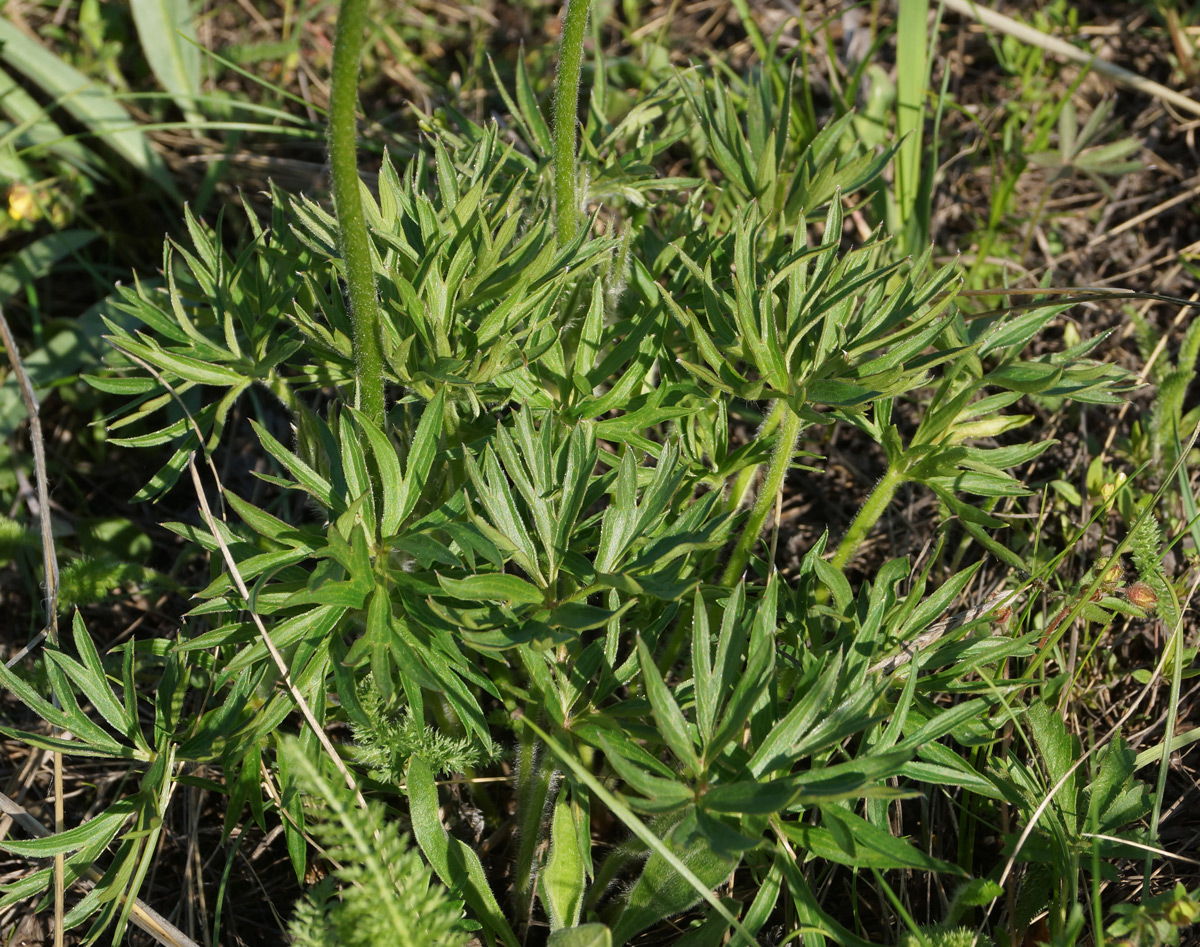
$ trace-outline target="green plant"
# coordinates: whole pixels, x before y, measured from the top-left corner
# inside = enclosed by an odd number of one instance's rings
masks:
[[[160,499],[189,471],[204,507],[215,489],[225,514],[167,524],[214,562],[177,637],[99,651],[81,622],[29,672],[0,671],[8,688],[72,741],[21,731],[35,745],[128,761],[141,789],[53,842],[14,851],[70,853],[71,871],[118,841],[113,870],[71,917],[121,929],[174,787],[219,763],[228,822],[281,823],[296,877],[305,877],[309,827],[339,863],[340,895],[327,888],[300,907],[292,928],[299,942],[464,941],[459,901],[488,940],[516,946],[544,916],[556,947],[624,943],[666,917],[707,904],[688,937],[748,944],[779,916],[809,942],[866,943],[881,932],[819,897],[832,878],[875,887],[917,941],[955,938],[948,928],[925,932],[891,890],[892,871],[935,873],[966,881],[977,859],[891,827],[914,794],[950,792],[1031,812],[1051,782],[1067,780],[1026,861],[1042,856],[1065,872],[1052,900],[1060,930],[1074,922],[1080,874],[1126,849],[1084,836],[1119,832],[1146,807],[1122,744],[1104,751],[1091,793],[1066,779],[1082,750],[1007,662],[1045,663],[1041,629],[1015,621],[1009,636],[967,636],[1000,618],[999,597],[956,624],[940,621],[983,573],[978,550],[1044,580],[1062,560],[1008,547],[997,501],[1031,492],[1014,472],[1048,450],[1018,406],[1026,395],[1112,405],[1130,387],[1129,373],[1093,358],[1098,337],[1028,352],[1061,307],[972,315],[959,306],[959,270],[880,232],[848,246],[844,208],[853,191],[869,197],[891,155],[859,145],[850,113],[814,128],[799,71],[787,82],[777,63],[735,83],[697,69],[668,77],[619,113],[598,64],[578,145],[575,92],[587,5],[570,5],[552,135],[522,66],[509,105],[515,139],[451,109],[421,117],[428,144],[405,163],[383,156],[376,197],[356,179],[353,118],[362,2],[347,0],[340,21],[331,125],[336,217],[315,201],[274,191],[269,223],[248,212],[241,240],[187,212],[188,239],[167,243],[162,283],[121,287],[107,370],[90,381],[120,401],[106,422],[116,444],[169,452],[138,496]],[[838,423],[880,449],[887,468],[838,544],[822,536],[785,581],[766,524],[801,455],[817,477],[827,464],[801,443]],[[846,572],[904,484],[933,498],[942,534],[973,553],[889,559],[853,588]],[[509,883],[500,878],[445,799],[486,823],[513,809]],[[354,745],[334,750],[357,789],[325,777],[318,734],[335,722],[351,732]],[[255,458],[255,478],[219,475],[215,461],[234,442]],[[153,743],[141,722],[135,675],[155,675]],[[511,779],[498,785],[473,778],[512,745]],[[1163,543],[1146,527],[1131,545],[1154,573]],[[1074,615],[1127,605],[1091,600],[1097,575],[1071,598]],[[996,750],[1010,723],[1033,733],[1022,753]],[[655,177],[670,148],[683,153],[688,176]],[[936,630],[902,671],[887,656]],[[586,225],[578,216],[581,178],[598,210]],[[44,873],[5,898],[40,892]],[[758,438],[737,438],[744,422],[761,424]],[[443,793],[440,772],[465,774]],[[191,461],[210,462],[207,484]]]
[[[1173,890],[1162,893],[1139,904],[1124,904],[1115,906],[1113,910],[1118,916],[1107,928],[1108,937],[1119,938],[1118,943],[1135,947],[1158,947],[1162,945],[1178,945],[1183,931],[1194,926],[1200,919],[1200,896],[1195,892],[1189,892],[1182,882],[1178,882]]]
[[[430,872],[377,803],[363,811],[346,788],[324,778],[304,751],[294,742],[283,747],[297,771],[299,784],[316,803],[311,824],[315,838],[323,845],[325,857],[339,867],[306,895],[297,908],[289,929],[293,943],[307,947],[392,944],[413,947],[426,944],[441,947],[461,947],[467,943],[471,927],[463,918],[462,909],[433,880]]]

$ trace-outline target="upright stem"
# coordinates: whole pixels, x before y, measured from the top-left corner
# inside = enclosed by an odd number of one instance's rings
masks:
[[[339,13],[333,58],[329,129],[330,161],[334,203],[339,226],[339,243],[345,265],[353,333],[356,381],[355,406],[375,422],[382,424],[384,415],[383,361],[380,308],[378,304],[369,237],[361,198],[356,151],[356,105],[359,65],[366,22],[367,0],[343,0]]]
[[[553,156],[554,161],[556,220],[559,247],[575,238],[578,227],[577,219],[580,200],[578,192],[579,172],[576,157],[577,113],[584,40],[589,11],[590,0],[568,0],[563,29],[554,101]]]
[[[899,485],[904,482],[904,474],[898,469],[890,465],[887,471],[878,483],[855,518],[830,563],[839,570],[852,558],[866,536],[880,518],[892,499]]]
[[[735,478],[724,504],[725,512],[733,512],[739,509],[757,477],[762,465],[756,464],[741,471]],[[775,431],[783,417],[790,410],[784,399],[777,399],[773,408],[755,435],[755,440],[762,440],[770,437]]]
[[[794,454],[801,427],[801,420],[795,412],[788,408],[784,410],[780,424],[777,444],[761,490],[737,545],[728,563],[722,581],[725,586],[733,586],[739,581],[748,563],[751,551],[758,540],[769,513],[783,484]]]

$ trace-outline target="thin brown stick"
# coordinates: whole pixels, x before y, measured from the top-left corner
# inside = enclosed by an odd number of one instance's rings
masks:
[[[2,311],[0,311],[0,332],[10,363],[15,374],[30,421],[30,440],[33,453],[45,583],[44,603],[46,624],[39,637],[47,637],[52,645],[58,643],[57,610],[59,579],[56,553],[52,531],[44,441],[40,420],[39,404],[31,381],[23,365],[13,336]],[[65,859],[63,853],[54,856],[54,946],[64,946],[65,891],[64,887]],[[55,751],[53,755],[53,774],[55,831],[60,833],[64,830],[63,781],[61,752]]]
[[[1113,227],[1096,234],[1087,244],[1086,249],[1090,249],[1101,244],[1118,235],[1139,225],[1170,208],[1176,205],[1195,198],[1200,192],[1200,184],[1196,184],[1187,190],[1175,195]]]
[[[39,404],[30,379],[24,368],[13,336],[2,311],[0,311],[0,332],[30,420],[30,439],[34,460],[34,468],[39,510],[38,515],[42,544],[43,563],[45,578],[44,604],[46,617],[46,633],[52,644],[57,643],[57,602],[59,577],[50,517],[49,495],[43,435],[40,421]]]
[[[1063,40],[1043,32],[970,0],[943,0],[946,7],[991,28],[1012,36],[1019,41],[1035,46],[1062,58],[1087,66],[1109,79],[1195,115],[1200,115],[1200,103],[1169,88],[1123,68],[1093,53],[1078,48]]]
[[[293,680],[284,658],[270,636],[260,616],[253,609],[249,609],[249,614],[265,644],[281,676],[282,681],[292,697],[297,707],[363,809],[367,809],[367,804],[356,782]],[[237,567],[236,561],[224,540],[209,506],[194,460],[194,452],[189,458],[189,467],[195,490],[206,524],[221,550],[223,558],[237,589],[248,605],[253,599]]]

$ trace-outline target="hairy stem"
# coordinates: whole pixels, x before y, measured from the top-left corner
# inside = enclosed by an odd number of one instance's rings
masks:
[[[563,30],[554,101],[553,155],[554,161],[556,220],[559,246],[566,244],[577,234],[579,202],[579,171],[576,158],[576,136],[578,100],[584,41],[589,10],[590,0],[568,0]]]
[[[852,558],[867,535],[880,518],[894,496],[897,488],[905,479],[902,471],[890,465],[887,471],[878,483],[856,516],[831,560],[831,565],[840,570]]]
[[[752,550],[759,538],[768,515],[782,486],[794,455],[801,427],[801,421],[798,415],[789,408],[785,408],[779,424],[778,441],[761,490],[737,545],[727,565],[722,582],[727,587],[736,584],[744,572]]]
[[[724,511],[732,513],[740,508],[744,499],[748,496],[762,466],[758,464],[745,468],[735,478],[724,503]],[[770,437],[775,431],[784,415],[790,410],[783,399],[777,399],[773,408],[756,434],[756,439],[760,440]]]
[[[355,406],[375,422],[382,425],[384,414],[383,363],[380,308],[378,304],[369,237],[362,204],[356,154],[356,101],[359,66],[366,20],[367,0],[343,0],[338,17],[336,40],[333,56],[329,130],[330,162],[334,204],[339,226],[340,250],[344,259],[353,331],[356,383]]]

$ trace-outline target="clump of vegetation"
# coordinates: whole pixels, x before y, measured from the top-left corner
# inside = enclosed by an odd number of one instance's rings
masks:
[[[184,545],[178,570],[139,565],[150,549],[118,519],[98,543],[80,526],[78,556],[62,573],[69,603],[92,608],[126,588],[188,591],[188,613],[168,639],[124,638],[102,652],[83,612],[25,668],[0,668],[0,680],[32,715],[1,733],[55,753],[110,761],[130,785],[89,820],[39,841],[2,843],[19,856],[60,858],[0,895],[0,908],[105,870],[63,920],[121,938],[157,856],[172,798],[186,786],[217,795],[226,835],[280,826],[296,882],[329,871],[297,905],[288,931],[296,944],[521,944],[546,927],[551,947],[612,947],[690,911],[685,943],[1004,944],[1174,936],[1197,916],[1185,887],[1155,899],[1146,874],[1140,902],[1110,911],[1100,888],[1157,848],[1182,687],[1195,651],[1185,646],[1186,587],[1165,558],[1196,527],[1192,496],[1178,493],[1195,439],[1187,391],[1198,334],[1187,332],[1178,366],[1159,363],[1165,397],[1144,429],[1160,478],[1089,465],[1086,494],[1038,465],[1053,464],[1061,419],[1120,408],[1140,381],[1105,350],[1110,333],[1068,323],[1062,297],[988,308],[962,286],[982,273],[929,247],[935,150],[925,145],[925,5],[902,4],[905,76],[869,109],[870,135],[851,109],[869,63],[850,64],[822,108],[807,72],[735,4],[757,67],[678,69],[585,57],[589,3],[567,4],[553,89],[520,61],[507,78],[489,68],[503,122],[448,105],[420,114],[421,144],[382,153],[374,187],[359,178],[355,104],[367,3],[341,2],[328,121],[333,204],[274,187],[264,213],[209,222],[189,209],[164,251],[161,279],[122,285],[102,314],[109,349],[89,377],[112,445],[163,454],[134,497],[183,511],[162,518]],[[847,515],[787,561],[784,498],[814,490],[840,463],[835,433],[880,469]],[[1158,614],[1166,631],[1125,714],[1110,728],[1079,724],[1092,679],[1110,670],[1106,635]],[[1130,144],[1098,145],[1106,108],[1077,130],[1074,105],[1037,118],[1037,141],[1060,129],[1053,183],[1130,173]],[[901,496],[929,519],[918,558],[878,539]],[[1161,743],[1131,746],[1127,719],[1158,688],[1168,693]],[[31,573],[30,532],[5,519],[4,550]],[[199,83],[185,70],[171,101],[195,124]],[[1029,236],[1045,223],[1046,197],[1027,220]]]

